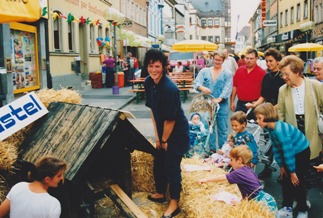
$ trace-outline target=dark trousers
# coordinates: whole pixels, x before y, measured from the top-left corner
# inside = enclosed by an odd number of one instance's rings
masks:
[[[234,111],[244,111],[242,112],[247,113],[248,109],[246,108],[245,104],[249,102],[251,103],[252,102],[256,100],[248,101],[244,101],[238,100],[237,103],[236,110]],[[248,121],[249,120],[254,119],[256,122],[256,118],[253,113],[253,109],[247,116]]]
[[[297,203],[297,210],[303,212],[308,210],[308,208],[306,204],[307,196],[307,190],[305,186],[306,181],[305,180],[306,173],[310,163],[310,149],[308,146],[308,148],[301,152],[297,154],[296,155],[296,170],[295,172],[300,182],[299,186],[294,186],[291,181],[290,179],[290,175],[291,174],[287,173],[287,176],[282,177],[281,183],[282,187],[282,194],[283,200],[282,205],[288,207],[292,207],[293,203],[294,198],[295,199]]]
[[[154,157],[154,167],[153,171],[155,180],[156,191],[161,194],[165,194],[167,188],[167,184],[169,184],[169,190],[171,199],[180,199],[180,193],[182,188],[181,181],[182,181],[180,164],[182,159],[182,156],[173,152],[166,151],[162,149],[158,149]]]
[[[134,79],[134,68],[130,68],[126,71],[125,72],[125,83],[128,87],[129,86],[133,84],[129,81]]]
[[[111,88],[114,84],[114,72],[115,72],[113,68],[112,67],[108,67],[106,70],[106,86],[107,88]]]

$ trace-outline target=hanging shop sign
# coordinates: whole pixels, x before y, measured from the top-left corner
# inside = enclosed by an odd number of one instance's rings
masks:
[[[17,23],[10,23],[10,36],[11,58],[11,73],[13,82],[13,86],[14,94],[39,89],[40,87],[39,65],[38,62],[37,36],[37,31],[36,27],[28,25]]]
[[[261,3],[261,17],[262,23],[261,21],[262,25],[262,28],[265,28],[264,22],[266,19],[266,0],[262,0]]]
[[[264,20],[263,22],[263,26],[266,26],[264,27],[269,26],[277,26],[277,20]]]
[[[34,22],[40,19],[42,13],[40,4],[40,0],[22,0],[16,1],[2,0],[0,6],[0,23],[19,22]]]

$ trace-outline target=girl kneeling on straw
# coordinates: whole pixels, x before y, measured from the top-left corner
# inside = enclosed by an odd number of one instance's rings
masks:
[[[246,199],[252,199],[261,202],[265,205],[269,207],[270,210],[276,212],[277,210],[277,206],[275,201],[273,197],[267,193],[264,192],[257,176],[253,170],[250,166],[251,161],[252,157],[252,152],[247,145],[242,145],[234,148],[230,151],[230,164],[234,170],[234,171],[224,175],[219,175],[207,178],[202,179],[198,181],[200,184],[210,182],[223,182],[227,181],[231,184],[237,184],[243,198]]]

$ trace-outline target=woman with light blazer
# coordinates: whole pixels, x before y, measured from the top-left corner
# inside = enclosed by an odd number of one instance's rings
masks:
[[[302,74],[304,68],[304,64],[302,60],[296,56],[290,55],[283,58],[279,65],[281,71],[281,75],[286,84],[281,87],[279,91],[278,110],[280,120],[292,124],[302,131],[310,142],[310,146],[311,154],[310,158],[312,163],[318,160],[319,155],[322,150],[322,141],[318,135],[317,120],[317,116],[314,101],[313,93],[314,93],[319,109],[323,112],[323,84],[316,80],[305,78]]]

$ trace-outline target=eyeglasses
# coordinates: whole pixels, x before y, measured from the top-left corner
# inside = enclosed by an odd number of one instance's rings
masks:
[[[284,73],[280,73],[280,77],[283,78],[284,77],[289,78],[289,74]]]

